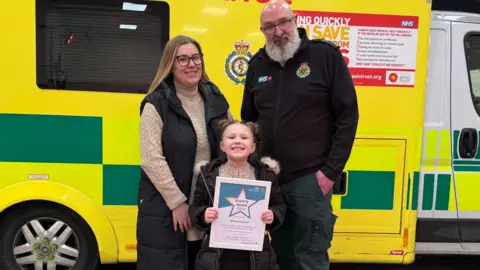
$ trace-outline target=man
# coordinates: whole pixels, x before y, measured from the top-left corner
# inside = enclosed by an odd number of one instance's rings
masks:
[[[333,183],[340,175],[350,155],[356,132],[359,116],[356,93],[349,71],[342,55],[333,43],[320,40],[309,40],[304,29],[297,27],[294,12],[286,2],[279,0],[272,0],[266,4],[262,10],[260,19],[261,29],[266,39],[266,44],[252,58],[249,64],[241,111],[242,120],[257,121],[260,127],[259,156],[271,156],[279,161],[281,188],[288,206],[287,219],[284,224],[272,237],[280,265],[282,270],[322,270],[329,269],[329,258],[328,253],[337,216],[333,214],[331,204]]]

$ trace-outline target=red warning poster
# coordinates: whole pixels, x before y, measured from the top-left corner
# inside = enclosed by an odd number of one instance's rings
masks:
[[[298,26],[306,29],[309,39],[324,38],[332,41],[339,46],[352,75],[355,85],[364,86],[390,86],[413,87],[415,80],[416,57],[418,33],[418,17],[414,16],[381,15],[367,14],[321,12],[307,11],[294,11],[297,15],[297,22]]]

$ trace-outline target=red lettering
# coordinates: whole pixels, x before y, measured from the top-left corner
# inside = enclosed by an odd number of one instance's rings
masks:
[[[270,1],[268,0],[256,0],[257,3],[265,4],[266,3]],[[286,3],[291,5],[293,1],[294,0],[285,0]],[[225,1],[236,2],[236,0],[223,0]],[[250,0],[243,0],[243,2],[250,2]]]
[[[269,2],[271,0],[257,0],[258,3],[263,3],[261,4]],[[292,3],[293,0],[287,0],[285,1],[289,4],[293,4]]]
[[[344,57],[345,63],[346,61],[347,67],[349,64],[349,59],[346,55],[350,52],[349,51],[348,49],[340,49],[340,51]]]

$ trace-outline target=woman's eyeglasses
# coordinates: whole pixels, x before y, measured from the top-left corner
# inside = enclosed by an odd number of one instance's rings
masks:
[[[196,54],[191,56],[190,57],[186,55],[182,55],[176,56],[177,61],[180,66],[185,67],[189,65],[190,61],[190,60],[196,65],[200,65],[202,62],[202,55],[200,54]]]

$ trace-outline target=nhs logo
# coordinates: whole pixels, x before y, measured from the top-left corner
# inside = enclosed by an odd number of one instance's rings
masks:
[[[258,83],[261,83],[269,81],[273,78],[270,76],[262,76],[258,78]]]
[[[413,27],[415,23],[414,22],[414,21],[403,20],[401,23],[401,26],[408,27]]]

